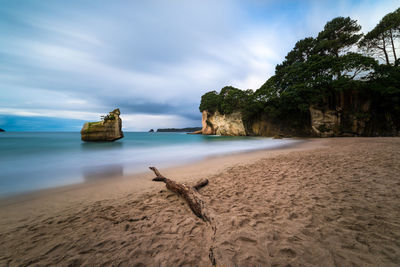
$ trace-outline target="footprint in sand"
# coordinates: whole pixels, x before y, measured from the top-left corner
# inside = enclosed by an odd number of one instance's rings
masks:
[[[292,220],[298,218],[298,215],[295,213],[291,213],[288,218],[290,220]]]
[[[289,258],[295,258],[297,255],[297,253],[293,250],[290,248],[284,248],[279,251],[280,254]]]
[[[256,243],[258,242],[254,239],[244,236],[240,236],[238,239],[238,240],[246,242],[255,243]]]

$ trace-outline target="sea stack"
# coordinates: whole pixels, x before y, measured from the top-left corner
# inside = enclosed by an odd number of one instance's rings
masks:
[[[81,141],[91,142],[114,141],[124,137],[122,130],[122,121],[120,117],[119,118],[120,113],[120,109],[115,109],[102,119],[102,121],[96,122],[89,122],[85,123],[81,131]]]

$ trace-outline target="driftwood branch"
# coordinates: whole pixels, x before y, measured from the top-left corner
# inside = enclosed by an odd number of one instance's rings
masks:
[[[166,178],[162,175],[161,174],[157,169],[156,167],[149,167],[149,169],[153,171],[155,173],[156,177],[152,179],[154,180],[152,181],[161,181],[165,182],[166,180]]]
[[[207,185],[208,185],[209,182],[208,179],[204,179],[200,180],[192,187],[196,190],[198,190],[203,187]]]
[[[203,201],[201,196],[198,192],[199,189],[207,185],[208,181],[207,179],[201,180],[193,186],[189,186],[183,183],[179,183],[165,177],[154,167],[148,167],[155,173],[156,177],[152,181],[160,181],[165,183],[167,188],[173,192],[184,198],[195,215],[207,222],[211,222],[210,216],[204,201]]]
[[[215,238],[217,229],[215,221],[212,215],[209,211],[198,190],[205,186],[209,183],[208,179],[203,179],[199,181],[193,186],[189,186],[182,183],[178,183],[165,177],[154,167],[148,167],[155,173],[156,177],[152,181],[160,181],[165,183],[167,188],[185,199],[194,214],[206,222],[211,226],[212,233],[211,234],[211,242],[212,244],[209,249],[209,257],[212,265],[214,266],[217,264],[214,251],[215,249]]]

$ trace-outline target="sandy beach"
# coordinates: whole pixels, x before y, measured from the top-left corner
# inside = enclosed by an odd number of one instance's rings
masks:
[[[193,214],[184,200],[166,189],[164,184],[150,181],[155,176],[150,172],[130,177],[113,177],[99,182],[53,189],[0,201],[0,266],[81,266],[213,266],[209,256],[211,250],[217,266],[400,266],[400,138],[331,138],[327,139],[309,139],[290,148],[260,151],[208,159],[185,166],[159,170],[168,178],[191,184],[202,178],[209,178],[209,185],[199,190],[212,214],[216,230]]]

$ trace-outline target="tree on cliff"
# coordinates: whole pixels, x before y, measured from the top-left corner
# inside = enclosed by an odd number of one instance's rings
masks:
[[[297,42],[295,46],[287,55],[282,63],[276,66],[275,76],[267,81],[255,94],[254,101],[259,103],[252,105],[260,112],[261,101],[265,101],[263,111],[269,114],[273,117],[288,118],[299,117],[304,118],[308,116],[309,108],[312,105],[321,104],[335,94],[337,90],[344,89],[343,84],[353,80],[360,80],[364,79],[372,72],[375,65],[375,60],[360,54],[348,52],[362,36],[359,33],[360,27],[357,22],[348,18],[339,17],[330,21],[325,25],[324,30],[319,33],[317,38],[308,37]]]
[[[384,17],[374,29],[361,40],[360,25],[350,18],[339,17],[327,22],[324,28],[316,38],[310,37],[298,41],[293,48],[286,56],[284,61],[276,66],[274,75],[253,93],[249,91],[245,92],[233,87],[224,87],[219,94],[215,91],[205,94],[200,105],[200,110],[218,110],[223,114],[241,110],[245,124],[264,116],[280,122],[286,121],[285,126],[294,127],[307,125],[310,121],[310,107],[316,107],[341,110],[343,105],[348,102],[352,103],[354,97],[361,95],[379,103],[374,105],[374,112],[379,113],[384,124],[385,116],[400,117],[400,102],[395,102],[400,99],[400,70],[397,66],[400,62],[397,57],[396,48],[400,40],[400,8]],[[361,47],[371,49],[375,46],[380,47],[385,41],[384,52],[386,53],[387,65],[380,65],[376,59],[365,54],[357,53],[357,43]],[[391,67],[389,60],[388,47],[392,51],[395,64]],[[374,52],[368,55],[376,55]],[[353,99],[345,101],[349,97]]]
[[[201,103],[198,110],[202,111],[206,110],[212,113],[218,111],[222,114],[230,114],[235,111],[240,111],[247,103],[248,96],[254,92],[252,90],[248,90],[244,91],[234,87],[230,86],[225,86],[227,87],[222,88],[219,94],[215,91],[208,92],[202,96]]]
[[[395,43],[399,41],[400,37],[400,8],[395,11],[384,16],[380,22],[371,31],[367,33],[361,41],[359,46],[365,50],[367,54],[378,57],[384,60],[388,66],[390,63],[396,64],[400,51],[396,52],[400,47],[396,48]]]
[[[199,108],[200,112],[207,110],[212,113],[218,110],[219,104],[220,104],[219,95],[216,91],[210,91],[212,92],[208,92],[201,97],[201,102]]]
[[[313,37],[309,37],[299,41],[296,43],[294,48],[286,55],[285,59],[282,63],[282,64],[277,66],[277,68],[282,67],[283,67],[297,63],[304,62],[308,60],[312,55],[315,55],[315,49],[316,41]]]
[[[236,110],[240,110],[244,107],[247,102],[247,96],[253,92],[251,90],[243,91],[237,88],[231,86],[227,86],[227,87],[222,88],[219,95],[220,95],[220,106],[219,110],[221,114],[230,114]]]
[[[400,125],[400,66],[383,65],[379,65],[376,70],[376,72],[371,81],[371,87],[373,91],[374,89],[376,100],[375,98],[376,103],[379,103],[379,110],[384,110],[387,116],[392,116],[393,120],[397,122],[397,125]]]
[[[343,53],[347,52],[358,42],[362,35],[359,32],[361,29],[356,20],[353,20],[349,17],[337,17],[330,21],[325,25],[324,30],[319,33],[317,39],[317,45],[316,47],[318,52],[325,55],[332,55],[338,57]]]

